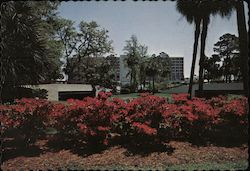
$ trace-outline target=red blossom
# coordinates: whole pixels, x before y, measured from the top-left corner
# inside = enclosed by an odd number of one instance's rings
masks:
[[[144,133],[148,135],[156,135],[157,134],[157,130],[154,128],[149,127],[148,125],[137,122],[133,122],[132,125],[133,127],[137,128],[139,132]]]
[[[108,131],[112,128],[109,127],[99,126],[98,125],[97,130],[102,131]]]
[[[184,94],[172,94],[172,99],[173,99],[175,104],[182,104],[188,101],[188,96],[190,95],[186,94],[182,93]]]

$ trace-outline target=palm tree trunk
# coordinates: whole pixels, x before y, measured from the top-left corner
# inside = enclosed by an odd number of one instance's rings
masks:
[[[0,75],[1,73],[0,78],[0,104],[4,103],[3,102],[3,98],[2,100],[3,97],[2,97],[4,82],[3,69],[3,63],[1,59],[1,64],[0,62],[1,66],[0,70],[1,68],[1,72]]]
[[[204,17],[206,18],[203,18],[202,26],[201,41],[201,49],[200,53],[199,70],[199,91],[202,91],[203,90],[204,74],[204,68],[205,52],[205,47],[207,34],[208,24],[208,17]]]
[[[153,83],[152,81],[153,87],[153,95],[155,91],[155,76],[152,77],[153,81],[152,79]]]
[[[248,42],[247,38],[248,34],[247,35],[245,16],[244,9],[244,5],[242,0],[240,0],[236,2],[237,23],[239,36],[240,55],[240,63],[241,67],[240,67],[243,79],[243,87],[246,93],[246,96],[248,96],[249,89],[248,80],[249,82],[248,73]]]
[[[192,96],[192,91],[193,81],[194,75],[195,65],[197,53],[198,43],[200,32],[200,27],[201,19],[197,19],[195,22],[195,32],[194,37],[193,52],[193,56],[191,69],[190,78],[188,93],[189,93],[189,97],[191,100]]]

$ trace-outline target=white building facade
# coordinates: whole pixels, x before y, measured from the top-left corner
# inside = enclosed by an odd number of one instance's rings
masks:
[[[120,55],[120,79],[121,85],[125,85],[130,84],[130,79],[128,75],[129,71],[129,70],[124,61],[124,60],[126,56],[127,55]]]

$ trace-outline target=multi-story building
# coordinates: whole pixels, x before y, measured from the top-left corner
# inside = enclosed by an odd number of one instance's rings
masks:
[[[122,85],[130,84],[130,80],[128,76],[129,70],[124,61],[124,60],[126,56],[127,55],[120,55],[120,59],[119,57],[120,63],[120,81]]]
[[[111,65],[112,68],[114,72],[115,78],[116,81],[120,81],[120,58],[118,57],[113,56],[115,55],[109,55],[111,56],[107,56],[106,59]]]
[[[184,58],[182,57],[169,57],[169,55],[163,52],[161,52],[160,55],[163,58],[169,58],[170,62],[171,73],[170,74],[168,80],[174,82],[184,81]],[[125,55],[121,55],[120,58],[120,81],[122,85],[125,85],[130,83],[130,80],[128,74],[129,70],[124,61]]]
[[[170,81],[184,81],[184,58],[182,57],[170,57],[171,71]]]
[[[170,60],[170,64],[171,72],[169,78],[169,80],[174,82],[175,81],[184,81],[184,58],[182,57],[169,57],[169,55],[163,52],[161,52],[160,55],[160,57],[165,58],[169,58]]]

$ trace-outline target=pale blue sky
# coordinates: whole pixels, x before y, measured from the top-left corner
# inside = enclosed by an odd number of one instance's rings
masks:
[[[170,57],[184,56],[184,76],[189,77],[191,65],[194,36],[194,26],[189,24],[184,17],[176,11],[175,2],[168,1],[164,2],[136,2],[132,1],[118,2],[109,1],[105,2],[97,2],[93,1],[87,2],[70,2],[62,2],[59,8],[59,15],[65,18],[75,21],[77,27],[81,20],[88,21],[95,21],[102,27],[109,30],[110,39],[113,40],[114,53],[119,56],[124,53],[123,48],[125,45],[125,40],[128,40],[132,34],[136,35],[140,43],[148,46],[148,54],[158,54],[161,52],[166,52]],[[229,19],[219,17],[212,17],[209,26],[206,49],[206,55],[210,56],[213,52],[213,45],[218,41],[219,37],[225,33],[230,33],[238,36],[236,17],[236,13],[234,11]],[[247,14],[248,10],[245,5],[245,11]],[[197,65],[198,65],[199,55],[197,57]],[[196,68],[196,74],[198,70],[198,66]]]

